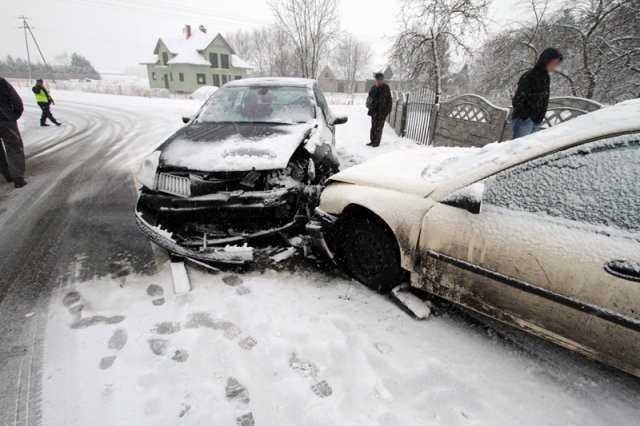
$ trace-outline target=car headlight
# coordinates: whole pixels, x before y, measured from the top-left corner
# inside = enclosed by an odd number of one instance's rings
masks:
[[[142,162],[139,169],[137,176],[138,180],[146,187],[152,190],[155,190],[156,177],[161,151],[155,151],[145,157]]]

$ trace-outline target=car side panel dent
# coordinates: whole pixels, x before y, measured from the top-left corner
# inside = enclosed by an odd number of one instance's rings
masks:
[[[418,245],[422,221],[425,214],[434,204],[431,200],[412,194],[403,193],[391,190],[337,182],[326,187],[321,197],[320,209],[328,213],[340,216],[348,205],[357,205],[367,209],[382,219],[394,234],[397,240],[401,255],[401,265],[405,270],[413,271],[419,258]]]

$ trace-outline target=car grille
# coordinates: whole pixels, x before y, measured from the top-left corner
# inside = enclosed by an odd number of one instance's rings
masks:
[[[187,197],[191,196],[191,180],[187,177],[182,177],[164,173],[159,173],[157,179],[156,190],[162,192],[184,197]]]

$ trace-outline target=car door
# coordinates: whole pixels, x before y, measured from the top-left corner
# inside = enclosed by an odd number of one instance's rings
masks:
[[[439,203],[425,215],[420,244],[421,275],[414,277],[414,284],[443,297],[631,372],[640,376],[640,186],[637,181],[640,168],[640,134],[632,134],[597,141],[542,158],[503,172],[485,180],[481,211],[476,215],[465,209]]]

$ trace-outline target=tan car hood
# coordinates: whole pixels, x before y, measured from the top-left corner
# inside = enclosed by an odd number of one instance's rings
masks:
[[[476,149],[473,148],[463,148],[441,147],[436,148],[418,147],[414,149],[407,149],[379,156],[338,173],[329,180],[416,194],[423,197],[429,195],[436,187],[437,183],[428,182],[427,177],[434,171],[444,166],[449,161]]]

